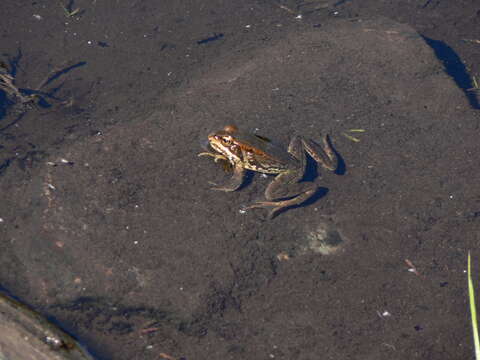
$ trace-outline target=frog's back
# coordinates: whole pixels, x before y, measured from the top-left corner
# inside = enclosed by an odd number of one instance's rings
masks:
[[[254,134],[242,134],[242,142],[244,145],[243,154],[244,152],[243,164],[245,168],[253,171],[270,174],[277,174],[297,166],[298,161],[289,153],[280,146],[274,143],[268,139]]]

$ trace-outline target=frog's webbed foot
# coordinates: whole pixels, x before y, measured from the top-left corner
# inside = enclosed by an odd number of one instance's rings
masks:
[[[244,177],[245,171],[245,170],[241,165],[237,165],[234,167],[234,171],[232,176],[230,180],[224,185],[212,188],[212,190],[231,192],[236,190],[242,185]]]

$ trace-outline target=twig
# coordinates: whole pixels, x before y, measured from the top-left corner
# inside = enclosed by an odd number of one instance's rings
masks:
[[[71,2],[66,6],[63,5],[61,1],[60,0],[60,5],[64,11],[66,17],[72,17],[74,16],[80,12],[80,8],[75,8],[77,9],[73,10],[72,11],[73,1],[69,1]]]
[[[360,138],[359,140],[358,138],[348,134],[344,132],[343,135],[350,140],[354,142],[360,142]],[[359,128],[355,129],[349,129],[348,132],[353,133],[363,133],[367,130],[363,129],[360,129]]]
[[[346,133],[343,133],[344,136],[348,139],[354,142],[360,142],[360,139],[357,138],[350,135]]]
[[[283,5],[278,5],[281,9],[285,10],[290,13],[296,15],[297,13],[291,9]]]
[[[0,88],[2,89],[9,94],[19,98],[22,103],[27,103],[33,100],[35,96],[26,96],[22,95],[18,88],[14,85],[14,79],[11,75],[7,74],[0,74]]]
[[[475,359],[478,360],[480,359],[480,344],[478,331],[477,312],[476,314],[475,293],[473,283],[471,275],[471,261],[470,250],[468,253],[468,266],[467,268],[469,301],[471,314],[472,327],[474,343],[475,355]]]
[[[160,353],[159,356],[164,359],[171,360],[176,360],[176,358],[174,358],[174,357],[164,353]]]
[[[423,277],[422,274],[419,273],[416,268],[413,264],[409,259],[405,259],[405,262],[409,268],[408,270],[418,276]]]
[[[471,88],[467,89],[467,91],[480,91],[480,88],[478,84],[475,76],[472,77],[473,85],[475,85]]]
[[[159,328],[157,327],[149,327],[151,328],[147,328],[140,330],[140,334],[146,334],[154,332],[159,330]]]
[[[468,42],[479,44],[480,44],[480,40],[478,39],[462,39],[463,41]]]

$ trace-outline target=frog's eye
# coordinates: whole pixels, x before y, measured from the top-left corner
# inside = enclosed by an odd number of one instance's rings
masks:
[[[225,145],[229,145],[232,144],[232,138],[229,136],[223,138],[223,142]]]

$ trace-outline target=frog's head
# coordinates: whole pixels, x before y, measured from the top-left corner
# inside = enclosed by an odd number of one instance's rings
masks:
[[[227,125],[223,130],[215,132],[209,134],[208,139],[209,143],[213,150],[225,156],[232,162],[234,162],[240,158],[238,154],[239,148],[238,144],[235,139],[234,133],[238,130],[236,126],[232,125]]]

